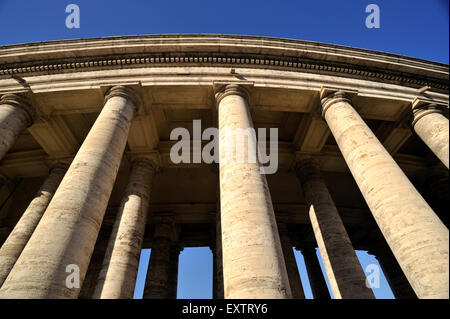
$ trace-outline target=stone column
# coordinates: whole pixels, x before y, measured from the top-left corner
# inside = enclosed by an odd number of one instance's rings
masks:
[[[316,253],[314,248],[305,248],[301,250],[304,259],[306,268],[312,292],[314,299],[329,299],[331,298],[319,263],[317,257]]]
[[[338,92],[328,95],[323,89],[322,94],[322,113],[357,184],[386,240],[412,286],[419,298],[449,298],[449,231],[414,187],[400,168],[352,106],[343,92]]]
[[[216,244],[214,243],[215,244],[211,244],[210,247],[212,253],[213,259],[213,271],[212,275],[213,279],[212,286],[212,299],[218,299],[217,296],[217,272],[217,265],[216,248]]]
[[[392,253],[389,249],[389,247],[376,247],[374,253],[370,251],[368,252],[374,254],[376,259],[377,259],[382,270],[396,299],[418,299],[415,293]]]
[[[145,229],[153,176],[155,172],[155,165],[151,160],[144,158],[138,158],[132,162],[132,169],[126,189],[119,208],[108,245],[96,288],[94,294],[93,298],[110,299],[131,299],[133,298],[140,256]]]
[[[182,250],[178,244],[173,244],[170,250],[169,272],[168,277],[168,291],[167,298],[170,299],[177,299],[177,293],[178,275],[179,257],[181,250]]]
[[[213,253],[214,253],[213,260],[214,265],[213,284],[213,299],[224,299],[224,289],[223,274],[222,251],[222,238],[220,208],[220,186],[218,183],[217,190],[217,202],[215,221],[215,243]]]
[[[287,271],[291,290],[292,294],[292,299],[305,299],[303,288],[297,264],[293,250],[287,227],[287,225],[283,224],[278,225],[281,243]]]
[[[23,94],[4,94],[0,100],[0,161],[11,147],[21,132],[33,123],[36,115],[35,109],[32,105],[30,100]]]
[[[0,298],[77,298],[82,284],[103,218],[127,140],[129,129],[138,104],[138,96],[131,88],[118,86],[110,89],[105,99],[105,105],[75,157],[36,229],[0,290]],[[79,269],[80,281],[78,286],[76,279],[67,285],[66,280],[74,277]]]
[[[415,99],[412,106],[413,112],[413,116],[412,127],[417,134],[432,151],[442,162],[449,169],[449,120],[444,115],[441,108],[436,104],[425,102],[419,99]]]
[[[1,287],[27,243],[39,222],[63,177],[66,171],[66,168],[56,166],[51,170],[49,175],[46,179],[34,198],[31,202],[10,234],[0,249],[0,285]]]
[[[112,230],[111,225],[103,223],[98,235],[97,239],[89,264],[80,292],[78,296],[79,299],[93,299],[95,289],[97,285],[99,275],[102,268],[102,265],[108,244],[108,240],[111,234]]]
[[[169,295],[169,279],[172,243],[174,238],[174,224],[170,221],[164,221],[155,225],[155,230],[152,243],[150,259],[146,279],[143,295],[143,299],[167,299]]]
[[[375,299],[374,295],[371,289],[366,286],[366,276],[357,257],[349,237],[325,183],[321,178],[319,166],[314,160],[304,159],[297,163],[296,168],[296,174],[302,185],[306,202],[309,206],[309,216],[314,233],[329,281],[332,292],[335,299]]]
[[[248,149],[250,154],[256,154],[257,145],[255,140],[248,137],[248,130],[254,129],[248,104],[248,92],[242,86],[233,84],[224,86],[216,95],[219,121],[220,187],[222,240],[224,295],[225,299],[268,298],[291,298],[291,293],[288,278],[269,191],[265,175],[261,174],[259,161],[253,162],[246,155]],[[238,157],[233,155],[237,148]],[[239,160],[238,156],[243,156],[243,160]]]

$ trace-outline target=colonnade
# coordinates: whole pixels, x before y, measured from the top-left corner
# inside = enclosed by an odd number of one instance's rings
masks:
[[[128,86],[114,86],[107,91],[103,108],[69,167],[55,167],[0,250],[0,298],[78,298],[86,274],[124,151],[131,123],[141,103],[139,92]],[[223,298],[305,298],[287,230],[284,225],[277,225],[266,177],[260,173],[260,163],[224,158],[226,149],[240,142],[227,136],[230,130],[254,128],[248,102],[250,88],[237,84],[227,84],[219,88],[215,94],[218,116],[220,159],[219,166],[220,194],[218,198],[216,240],[214,248],[215,282],[215,297]],[[407,280],[419,298],[448,298],[449,269],[448,230],[401,170],[355,109],[349,96],[343,91],[321,90],[321,111],[356,182],[392,252]],[[144,156],[133,159],[131,174],[108,242],[92,298],[132,298],[144,233],[153,178],[157,164]],[[334,298],[374,298],[372,291],[367,287],[364,274],[344,225],[320,172],[320,165],[308,158],[301,158],[294,167],[309,208],[309,218]],[[178,232],[171,216],[166,216],[155,228],[151,256],[143,298],[175,298],[178,258],[181,248],[177,244]],[[448,119],[432,104],[414,102],[412,127],[442,162],[448,167]],[[5,94],[0,101],[0,159],[5,155],[19,134],[32,123],[36,112],[28,98],[19,94]],[[314,252],[310,248],[302,250],[315,298],[330,298]],[[67,285],[67,268],[74,264],[79,272],[81,284],[77,287]],[[246,146],[257,150],[256,142],[248,138]]]

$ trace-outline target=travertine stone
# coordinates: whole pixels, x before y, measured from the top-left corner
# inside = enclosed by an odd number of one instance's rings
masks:
[[[33,123],[36,115],[35,109],[32,105],[30,100],[24,94],[4,94],[0,100],[0,160],[3,158],[15,141],[20,133]]]
[[[433,152],[444,164],[449,169],[449,120],[444,115],[441,109],[436,104],[424,103],[419,100],[415,100],[413,104],[413,118],[412,125],[416,133]]]
[[[95,288],[96,288],[99,275],[102,268],[102,265],[106,251],[110,235],[112,231],[112,227],[110,225],[106,226],[104,222],[98,236],[89,264],[80,292],[78,296],[79,299],[92,299],[94,295]]]
[[[326,120],[349,168],[375,219],[391,249],[416,293],[419,298],[449,298],[449,231],[414,187],[405,175],[352,106],[342,91],[322,97],[322,113]]]
[[[292,299],[305,299],[303,288],[297,264],[293,250],[287,227],[287,225],[283,224],[279,224],[279,233],[284,257],[290,285],[292,295]]]
[[[225,154],[225,150],[235,149],[237,143],[247,154],[247,147],[256,150],[255,141],[251,139],[246,143],[242,142],[245,138],[245,134],[234,130],[254,128],[247,102],[247,91],[239,85],[230,84],[216,96],[218,106],[219,132],[221,219],[224,290],[225,299],[244,298],[291,298],[291,293],[270,195],[265,175],[260,174],[259,163],[252,163],[248,160],[240,161],[235,157],[224,160],[231,154]],[[243,137],[241,141],[226,135],[233,130],[237,137]]]
[[[0,290],[0,298],[77,298],[80,287],[67,287],[66,279],[74,271],[65,272],[68,265],[76,265],[79,269],[81,287],[83,281],[118,170],[127,139],[130,125],[137,107],[137,96],[131,89],[119,86],[111,89],[105,98],[106,103],[74,159],[36,229]]]
[[[215,227],[216,225],[215,234],[214,257],[214,263],[213,286],[213,299],[224,299],[224,287],[223,278],[222,245],[222,239],[220,209],[220,185],[218,182],[217,187],[217,199],[216,206]]]
[[[27,243],[39,222],[63,177],[66,171],[66,168],[56,167],[51,170],[49,175],[46,179],[34,198],[29,205],[12,231],[0,249],[0,286],[3,284]]]
[[[181,250],[179,245],[175,244],[171,246],[170,253],[169,270],[168,281],[168,288],[167,299],[177,299],[177,295],[178,275],[179,257]]]
[[[309,281],[314,299],[331,299],[324,277],[314,248],[303,248],[301,251],[303,255]]]
[[[366,277],[357,257],[352,244],[343,223],[325,184],[320,175],[319,164],[312,160],[305,159],[298,162],[296,166],[296,173],[301,183],[306,201],[309,206],[309,214],[311,223],[333,294],[335,299],[374,299],[374,295],[371,289],[366,286]]]
[[[170,264],[171,258],[171,249],[173,241],[174,227],[173,223],[170,221],[155,224],[155,231],[152,243],[150,258],[147,274],[143,295],[143,299],[167,299],[169,295]]]
[[[146,222],[153,176],[155,171],[155,164],[149,160],[144,158],[138,158],[133,163],[132,169],[128,184],[117,215],[103,263],[93,298],[110,299],[129,299],[133,298]]]

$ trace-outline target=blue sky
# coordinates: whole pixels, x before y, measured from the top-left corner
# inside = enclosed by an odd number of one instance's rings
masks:
[[[212,298],[212,280],[213,262],[212,253],[208,247],[197,247],[195,248],[185,248],[180,255],[177,294],[177,299],[208,299]],[[151,248],[142,250],[136,286],[135,289],[134,298],[138,299],[142,298],[144,288],[145,278],[151,253]],[[302,254],[298,251],[294,250],[295,255],[306,299],[313,299],[307,273]],[[380,276],[379,287],[373,289],[376,299],[395,299],[384,275],[380,270]],[[369,265],[379,265],[376,259],[372,256],[363,251],[356,251],[359,260],[364,270]],[[333,297],[321,258],[317,249],[315,250],[331,296]],[[370,269],[367,269],[366,274],[371,274]]]
[[[307,0],[286,1],[202,0],[179,1],[129,0],[125,1],[113,0],[42,0],[38,1],[0,0],[0,45],[52,40],[107,36],[172,33],[206,33],[256,35],[307,40],[338,44],[393,53],[445,63],[449,62],[449,0],[351,0],[339,1]],[[211,298],[212,256],[208,248],[186,248],[180,255],[180,274],[178,298]],[[65,25],[66,15],[65,8],[72,2],[80,7],[80,29],[68,29]],[[380,7],[380,28],[369,29],[365,26],[366,6],[372,3]],[[143,276],[149,256],[149,250],[143,250],[136,295],[141,294]],[[311,296],[301,253],[295,252],[307,297]],[[378,298],[393,298],[383,276],[380,288],[373,290]],[[357,252],[364,269],[368,264],[376,263],[375,259],[363,252]]]
[[[448,63],[449,32],[448,23],[448,0],[348,0],[342,1],[306,0],[279,0],[275,1],[231,0],[224,1],[210,0],[184,0],[180,1],[166,0],[129,0],[125,1],[113,0],[28,0],[0,0],[0,44],[7,44],[62,39],[122,35],[174,33],[209,33],[258,35],[318,41],[383,51]],[[66,29],[65,24],[65,7],[71,3],[79,5],[81,13],[80,29]],[[380,7],[381,20],[380,29],[369,29],[365,27],[366,6],[373,3]]]

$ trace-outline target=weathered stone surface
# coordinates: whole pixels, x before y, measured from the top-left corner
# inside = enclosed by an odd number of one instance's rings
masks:
[[[170,220],[163,223],[159,223],[155,225],[155,232],[151,249],[150,259],[144,288],[143,299],[165,299],[169,298],[170,290],[169,284],[171,276],[171,259],[173,261],[171,249],[173,242],[175,229],[173,224]]]
[[[102,269],[99,275],[97,286],[93,297],[105,299],[129,299],[133,298],[134,291],[142,245],[147,217],[149,201],[153,177],[155,172],[155,165],[147,159],[143,158],[134,161],[132,170],[128,184],[117,215],[103,263]]]
[[[420,100],[416,100],[413,104],[413,113],[414,115],[412,125],[416,133],[442,162],[449,169],[449,120],[444,115],[438,106],[428,103],[423,104]]]
[[[366,277],[357,257],[352,244],[348,236],[343,223],[325,184],[321,177],[318,163],[306,159],[299,162],[296,167],[297,175],[301,181],[306,200],[310,207],[309,214],[312,226],[333,294],[335,299],[374,299],[373,291],[366,284]]]
[[[168,140],[171,129],[180,126],[189,130],[193,120],[202,119],[202,128],[217,127],[214,93],[223,83],[238,83],[243,86],[252,85],[249,96],[241,90],[233,90],[237,97],[222,96],[231,112],[226,113],[227,123],[238,124],[241,117],[257,128],[278,128],[279,144],[278,153],[279,165],[276,174],[261,178],[253,169],[243,169],[237,164],[225,172],[227,208],[234,213],[228,215],[225,244],[228,249],[228,282],[249,297],[287,297],[268,284],[278,287],[292,286],[293,263],[284,244],[280,250],[272,216],[275,210],[277,222],[289,224],[289,236],[296,247],[321,246],[310,225],[309,206],[303,198],[292,167],[299,156],[308,156],[320,160],[323,175],[355,250],[370,250],[374,245],[367,234],[378,229],[352,177],[327,124],[316,112],[320,105],[319,91],[323,85],[356,93],[352,100],[359,113],[416,188],[425,175],[430,184],[419,192],[447,226],[448,187],[443,187],[448,171],[431,152],[435,153],[448,166],[448,65],[380,52],[313,42],[259,37],[216,35],[142,35],[134,36],[43,42],[0,47],[0,183],[8,181],[0,190],[0,244],[9,235],[48,173],[49,162],[75,155],[102,109],[105,89],[113,85],[139,86],[144,102],[134,114],[127,138],[104,138],[108,130],[122,132],[124,121],[115,121],[96,129],[96,137],[89,136],[91,146],[78,167],[52,207],[53,222],[46,220],[27,255],[31,261],[24,260],[15,276],[12,291],[30,291],[30,295],[75,297],[78,293],[55,292],[69,273],[57,273],[63,263],[81,261],[82,271],[90,263],[78,298],[92,298],[109,236],[98,235],[92,258],[88,257],[100,224],[111,232],[128,180],[132,157],[154,154],[164,169],[153,192],[149,209],[155,219],[146,222],[150,230],[163,212],[173,212],[174,222],[182,228],[181,242],[171,243],[165,298],[174,298],[176,281],[175,247],[210,246],[214,253],[214,297],[224,298],[221,261],[221,216],[216,216],[214,187],[217,180],[205,163],[174,164],[169,155],[174,141]],[[395,237],[397,250],[404,258],[413,258],[415,245],[424,250],[426,245],[419,241],[403,246],[396,242],[422,236],[421,226],[427,228],[424,239],[431,243],[430,218],[423,214],[402,224],[397,221],[408,209],[413,216],[418,206],[408,204],[412,197],[395,198],[409,193],[408,187],[398,192],[404,178],[384,174],[388,162],[373,166],[372,152],[364,152],[353,158],[361,174],[369,174],[365,196],[382,198],[382,204],[374,203],[389,238]],[[426,282],[423,290],[439,286],[442,278],[422,269],[411,267],[407,270]],[[388,262],[386,273],[393,272],[391,283],[394,289],[402,290],[401,275],[394,263]],[[127,140],[118,178],[114,181],[115,150]],[[110,183],[115,184],[108,203],[107,216],[102,220],[102,209]],[[158,238],[154,243],[150,233],[144,237],[143,247],[158,247]],[[417,97],[420,105],[413,104],[413,128],[407,126],[411,113],[411,102]],[[122,88],[112,100],[134,96]],[[338,123],[343,130],[355,131],[345,118]],[[430,253],[419,260],[432,260],[432,266],[440,262]],[[448,237],[435,232],[435,237],[448,245]],[[442,107],[445,118],[434,109],[434,103]],[[386,201],[399,209],[382,209]],[[356,133],[357,140],[367,141],[367,135]],[[286,266],[288,282],[283,279],[283,262]],[[37,269],[35,274],[24,275],[27,269]],[[380,183],[390,192],[378,192]],[[250,289],[262,277],[260,286]],[[105,146],[93,141],[103,139]],[[367,145],[355,145],[359,151]],[[242,259],[236,251],[245,251]],[[434,295],[426,291],[421,297]],[[7,295],[22,297],[16,292]],[[213,235],[211,225],[218,231]]]
[[[322,112],[342,153],[350,170],[376,221],[401,267],[419,298],[449,298],[449,231],[425,201],[352,106],[343,93],[339,92],[322,98]]]
[[[34,198],[31,202],[14,228],[0,249],[0,285],[1,287],[20,255],[42,217],[48,205],[61,181],[67,169],[59,167],[56,167],[51,170],[49,175],[46,179]]]
[[[30,101],[26,96],[19,94],[4,94],[0,100],[0,160],[3,158],[17,138],[20,133],[33,123],[36,112]]]
[[[280,239],[283,251],[284,258],[289,280],[292,295],[292,299],[305,299],[303,288],[299,272],[292,245],[286,225],[282,224],[278,224]]]
[[[260,174],[258,163],[251,163],[246,159],[240,163],[235,157],[225,160],[225,150],[234,149],[237,143],[246,152],[247,148],[243,145],[245,139],[243,133],[239,136],[244,138],[235,140],[224,135],[227,130],[254,128],[246,99],[246,91],[237,85],[228,85],[224,92],[218,94],[220,165],[220,188],[224,291],[225,299],[246,298],[291,298],[291,293],[270,195],[265,175]],[[247,146],[256,150],[256,145],[250,140]]]
[[[304,258],[305,264],[307,271],[308,277],[314,299],[329,299],[331,298],[317,257],[316,253],[314,248],[304,248],[301,250]]]
[[[96,240],[125,146],[130,124],[136,109],[136,103],[131,91],[122,87],[113,87],[107,96],[105,105],[74,159],[32,236],[0,290],[0,298],[76,298],[80,291],[79,287],[68,288],[66,284],[68,273],[65,268],[70,265],[76,265],[80,272],[80,285],[82,284]]]

